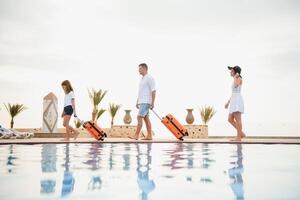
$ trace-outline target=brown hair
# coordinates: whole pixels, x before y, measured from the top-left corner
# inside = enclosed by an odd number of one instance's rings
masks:
[[[144,68],[144,69],[148,70],[148,67],[146,63],[143,63],[139,64],[139,66]]]
[[[66,80],[61,83],[62,86],[66,86],[66,90],[65,93],[67,94],[72,91],[73,91],[73,89],[69,80]]]

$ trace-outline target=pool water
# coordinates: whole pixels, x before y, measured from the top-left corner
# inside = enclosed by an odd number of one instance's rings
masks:
[[[170,200],[178,199],[182,200],[195,199],[300,199],[300,145],[217,144],[157,143],[150,144],[102,143],[95,143],[91,144],[54,144],[32,145],[0,145],[0,199],[23,199],[27,200],[40,199],[126,199],[130,200],[141,199],[165,199]]]

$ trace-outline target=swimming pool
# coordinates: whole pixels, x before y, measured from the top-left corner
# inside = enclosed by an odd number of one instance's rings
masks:
[[[241,144],[161,143],[130,143],[95,143],[91,144],[53,144],[31,145],[0,145],[0,200],[13,199],[59,199],[63,198],[76,199],[127,199],[131,200],[138,199],[180,199],[184,200],[191,199],[300,199],[300,145],[269,145]]]

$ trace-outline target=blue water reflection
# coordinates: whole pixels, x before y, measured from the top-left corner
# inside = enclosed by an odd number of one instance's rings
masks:
[[[229,145],[176,143],[170,144],[159,144],[145,143],[141,144],[117,143],[94,143],[92,144],[54,144],[32,145],[0,145],[0,199],[59,199],[63,198],[78,199],[138,199],[142,200],[155,199],[194,199],[201,196],[205,199],[236,199],[240,200],[247,199],[296,199],[300,196],[300,192],[295,187],[300,184],[300,160],[295,159],[300,153],[300,145],[251,145],[233,144]],[[283,179],[284,185],[277,181]]]
[[[61,196],[65,196],[71,194],[73,192],[75,181],[75,177],[74,179],[73,173],[70,169],[70,149],[69,144],[66,144],[64,148],[65,153],[64,164],[63,163],[64,171],[63,180],[62,185]]]
[[[154,190],[155,188],[155,184],[153,179],[150,179],[149,174],[150,169],[151,171],[151,164],[152,160],[151,152],[152,144],[151,143],[147,144],[146,144],[146,150],[142,151],[141,146],[145,146],[145,145],[137,144],[136,143],[137,153],[137,170],[138,178],[137,182],[140,190],[141,192],[140,196],[142,200],[147,200],[148,198],[148,194]]]
[[[240,144],[236,144],[236,152],[231,156],[234,158],[236,158],[236,161],[232,163],[233,167],[228,170],[228,173],[229,177],[231,180],[230,186],[237,200],[243,200],[244,198],[243,178],[242,175],[244,170],[243,167],[243,160],[242,145]]]
[[[15,165],[15,160],[18,159],[14,154],[14,145],[9,145],[8,147],[9,153],[8,151],[7,162],[7,169],[8,173],[12,173]]]
[[[57,153],[57,149],[56,144],[43,144],[42,146],[41,155],[42,159],[41,160],[41,168],[43,173],[52,173],[56,172]],[[56,192],[55,191],[56,183],[56,179],[42,179],[40,182],[41,187],[40,192],[41,194],[45,193],[47,194]]]

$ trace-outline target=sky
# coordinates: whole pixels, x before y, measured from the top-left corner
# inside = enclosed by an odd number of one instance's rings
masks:
[[[202,124],[199,108],[206,105],[213,106],[217,112],[209,123],[209,135],[234,135],[235,131],[227,122],[228,111],[223,106],[230,97],[232,80],[227,69],[228,65],[238,65],[242,68],[243,84],[242,92],[245,102],[245,113],[242,118],[246,135],[267,135],[300,136],[300,82],[300,1],[294,0],[230,0],[226,1],[218,0],[205,1],[199,0],[168,0],[160,1],[128,0],[93,0],[89,1],[71,0],[0,0],[0,125],[9,126],[10,118],[3,104],[8,102],[25,104],[28,109],[15,118],[15,127],[42,127],[43,97],[53,91],[59,100],[59,114],[62,110],[64,94],[60,85],[63,80],[67,79],[71,81],[75,91],[78,116],[89,121],[91,117],[92,106],[88,96],[87,88],[109,90],[100,106],[106,109],[110,103],[122,104],[122,108],[116,117],[115,124],[123,124],[124,109],[132,109],[133,124],[135,124],[137,111],[135,105],[140,77],[138,73],[138,64],[144,62],[148,64],[150,74],[155,78],[157,87],[156,111],[163,115],[171,113],[184,124],[188,108],[194,108],[195,124]],[[154,130],[157,136],[164,136],[169,134],[157,118],[151,114]],[[106,112],[98,121],[101,127],[110,127],[110,116]],[[59,128],[63,121],[59,118]]]

